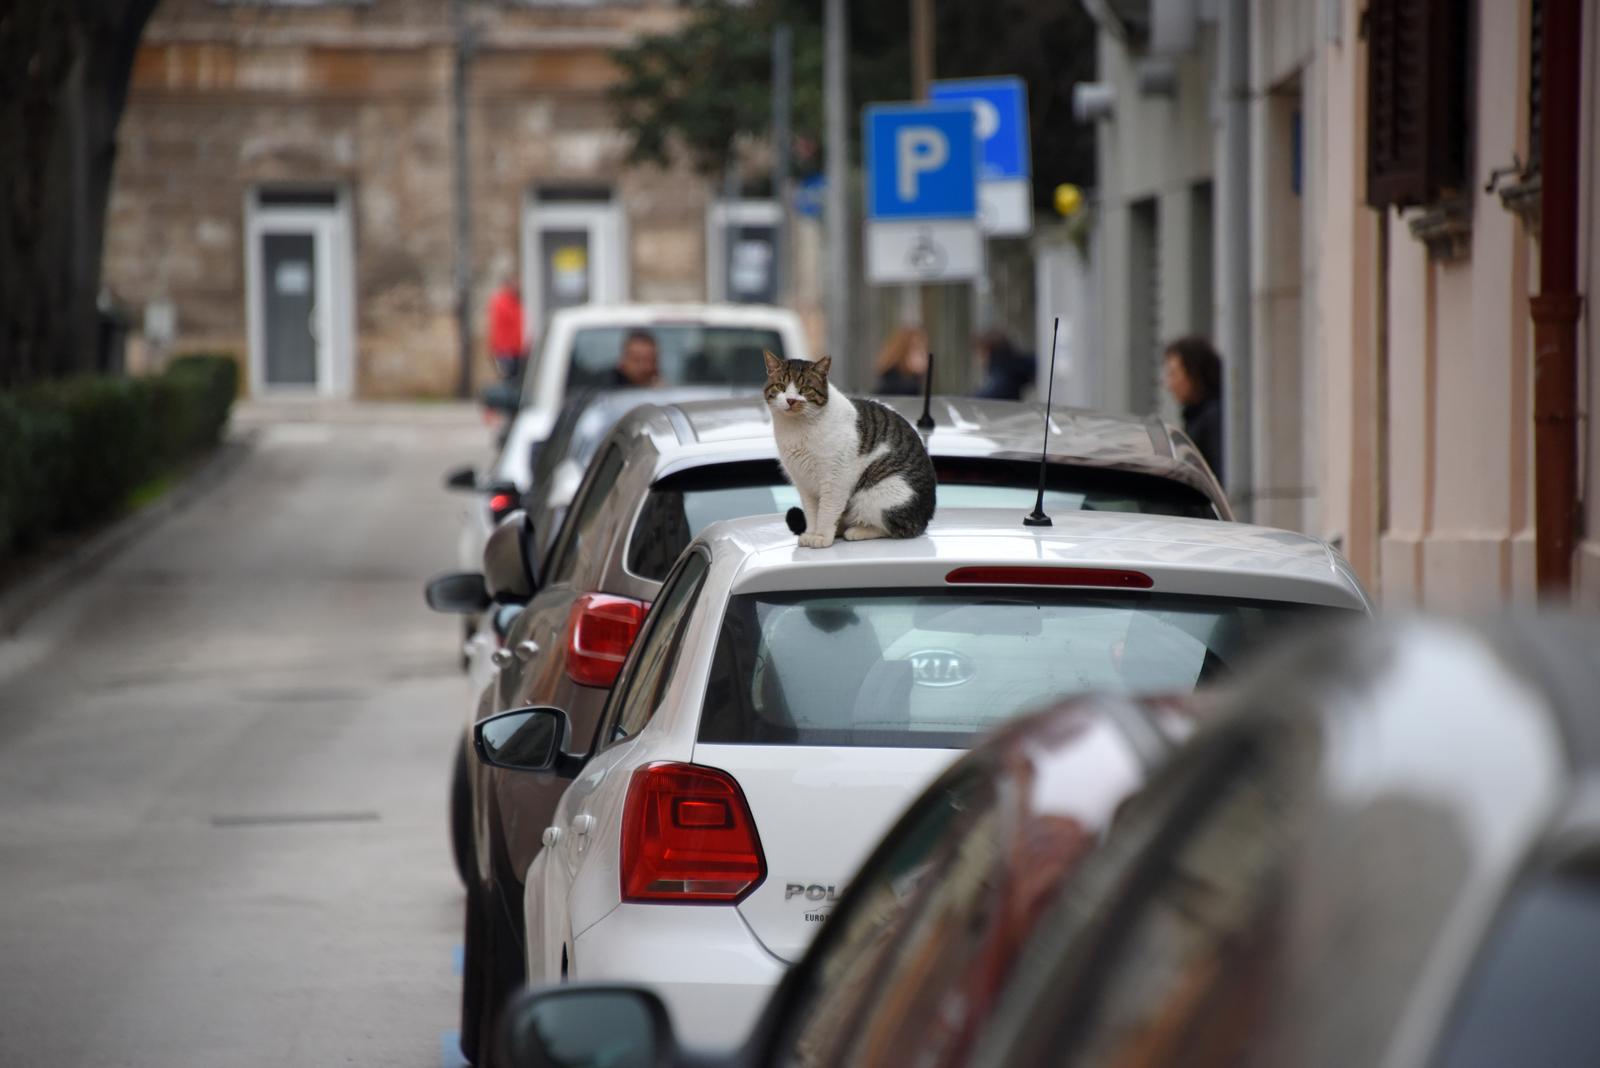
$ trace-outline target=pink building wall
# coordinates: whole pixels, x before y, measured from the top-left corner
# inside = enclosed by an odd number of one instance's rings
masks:
[[[1347,555],[1387,606],[1452,610],[1532,601],[1534,594],[1533,486],[1530,294],[1537,289],[1538,242],[1526,223],[1483,186],[1490,170],[1527,157],[1528,11],[1524,3],[1478,4],[1475,48],[1471,234],[1466,255],[1457,259],[1431,258],[1403,217],[1391,212],[1380,219],[1364,204],[1365,64],[1356,23],[1359,5],[1345,5],[1339,40],[1319,42],[1312,64],[1325,113],[1318,150],[1324,166],[1315,339],[1320,366],[1322,526],[1344,533]],[[1596,273],[1595,78],[1597,32],[1592,14],[1585,29],[1583,232],[1580,285],[1587,291]],[[1600,604],[1600,514],[1594,494],[1600,449],[1587,419],[1579,428],[1587,461],[1583,476],[1589,536],[1579,554],[1580,598]],[[1587,308],[1580,329],[1580,354],[1589,412],[1597,398],[1592,356],[1600,347],[1594,315]]]

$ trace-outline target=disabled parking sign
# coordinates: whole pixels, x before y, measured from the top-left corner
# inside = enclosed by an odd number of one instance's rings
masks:
[[[979,218],[984,233],[996,235],[1025,235],[1032,229],[1031,160],[1025,83],[1018,77],[943,80],[930,84],[930,98],[936,102],[962,103],[974,110],[980,155]]]
[[[867,279],[874,284],[956,281],[976,277],[981,263],[981,236],[977,225],[979,158],[975,110],[966,102],[911,105],[872,105],[864,110],[866,175]]]

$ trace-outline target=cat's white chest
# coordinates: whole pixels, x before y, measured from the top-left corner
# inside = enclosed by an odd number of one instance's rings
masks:
[[[827,412],[827,417],[812,422],[787,425],[780,423],[775,426],[775,436],[782,465],[797,486],[810,491],[819,491],[823,485],[843,479],[853,479],[859,461],[853,411],[839,405],[839,410]]]

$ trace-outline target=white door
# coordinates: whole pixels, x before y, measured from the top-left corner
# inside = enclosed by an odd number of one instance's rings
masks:
[[[281,194],[262,191],[252,194],[247,204],[247,316],[249,328],[251,393],[309,393],[326,396],[348,396],[352,386],[353,314],[348,237],[343,198],[336,194]]]
[[[533,200],[527,208],[523,230],[524,304],[529,312],[529,334],[537,336],[553,310],[589,303],[612,303],[627,300],[627,277],[624,226],[620,207],[608,201],[567,201],[549,202]]]
[[[714,201],[707,211],[707,291],[709,301],[720,302],[780,304],[781,266],[779,262],[778,233],[782,218],[780,204],[769,200]]]

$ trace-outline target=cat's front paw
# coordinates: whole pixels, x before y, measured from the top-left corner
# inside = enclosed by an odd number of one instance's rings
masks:
[[[799,536],[798,545],[805,548],[826,548],[832,545],[835,538],[830,534],[808,532]]]

